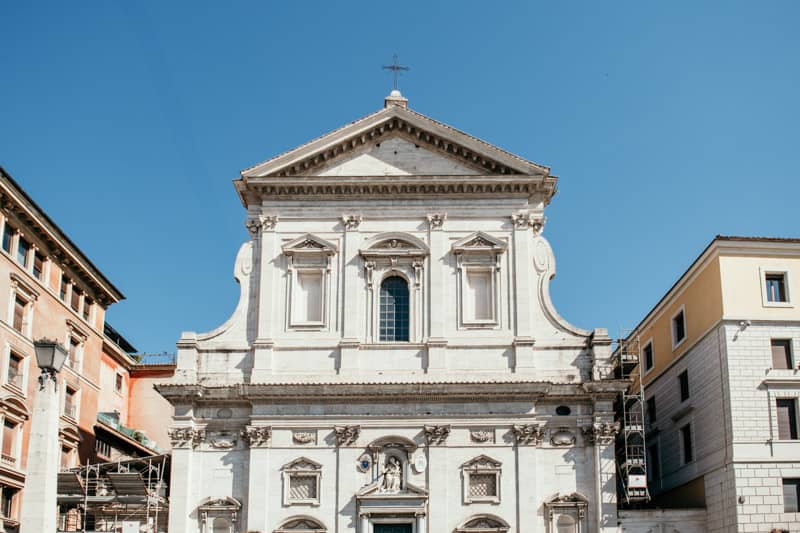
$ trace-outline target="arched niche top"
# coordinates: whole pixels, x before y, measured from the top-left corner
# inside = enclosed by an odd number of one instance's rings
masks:
[[[488,514],[473,515],[455,529],[455,533],[506,533],[510,528],[509,524],[502,519],[494,515]]]
[[[392,448],[401,449],[409,453],[414,452],[419,446],[412,440],[405,437],[392,435],[393,436],[386,436],[375,439],[366,447],[371,450],[380,450],[387,447]]]
[[[365,257],[399,257],[403,256],[412,257],[423,257],[429,255],[429,247],[420,239],[410,234],[399,232],[389,232],[379,234],[367,240],[360,250],[360,254]]]
[[[77,446],[83,439],[80,433],[76,427],[71,425],[63,425],[59,430],[59,436],[62,440],[75,446]]]
[[[24,402],[12,396],[7,396],[0,399],[0,406],[6,414],[6,415],[19,421],[24,421],[30,418],[30,413]]]
[[[476,253],[499,254],[503,253],[507,248],[507,243],[484,232],[478,231],[458,240],[452,244],[451,249],[454,254]]]
[[[290,518],[282,523],[273,533],[326,533],[327,529],[320,521],[308,516],[296,516]]]
[[[203,511],[239,511],[241,508],[241,503],[236,499],[227,495],[226,497],[217,498],[213,497],[208,497],[202,500],[198,506],[198,510]]]
[[[282,246],[282,250],[285,255],[302,255],[315,254],[332,255],[336,253],[338,249],[336,244],[309,233],[307,233],[299,237],[288,242]]]

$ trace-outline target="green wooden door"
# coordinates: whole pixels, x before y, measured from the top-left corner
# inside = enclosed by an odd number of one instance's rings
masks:
[[[412,533],[412,524],[374,524],[374,533]]]

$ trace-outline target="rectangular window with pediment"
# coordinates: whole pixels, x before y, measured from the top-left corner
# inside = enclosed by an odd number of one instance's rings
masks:
[[[38,297],[38,292],[19,275],[13,273],[10,275],[12,288],[9,303],[9,316],[8,323],[17,331],[23,335],[28,337],[31,335],[34,309],[34,303]]]
[[[331,277],[331,257],[337,252],[334,244],[312,235],[307,234],[284,245],[283,252],[287,259],[288,274],[287,297],[287,324],[289,328],[304,329],[323,329],[328,323]]]
[[[454,243],[451,248],[457,260],[458,275],[459,325],[465,329],[482,328],[496,328],[499,324],[500,297],[498,289],[501,257],[506,248],[506,242],[481,232],[476,232]]]
[[[462,466],[464,504],[485,502],[496,503],[500,502],[500,495],[501,463],[487,456],[483,455],[466,462]]]
[[[320,491],[321,465],[309,459],[302,457],[282,467],[283,481],[283,496],[285,505],[319,505],[320,501]]]

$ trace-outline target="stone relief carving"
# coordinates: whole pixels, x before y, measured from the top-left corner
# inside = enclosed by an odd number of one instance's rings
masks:
[[[492,429],[478,429],[470,431],[470,437],[473,442],[482,443],[491,443],[495,442],[495,431]]]
[[[348,426],[335,426],[334,429],[336,440],[338,446],[348,446],[354,444],[360,435],[360,426],[356,425],[352,425]]]
[[[524,424],[522,425],[514,425],[512,428],[515,440],[518,445],[539,445],[541,442],[544,435],[544,429],[542,425],[536,424]]]
[[[427,219],[429,223],[430,229],[433,231],[442,230],[443,225],[447,218],[447,213],[433,213],[427,215]]]
[[[424,433],[427,445],[440,445],[445,443],[450,433],[450,425],[426,425],[424,428]]]
[[[189,427],[173,427],[168,429],[168,436],[172,444],[173,448],[196,448],[205,438],[205,430]]]
[[[292,435],[293,441],[297,444],[308,444],[316,441],[316,431],[294,431]]]
[[[359,226],[362,221],[362,215],[348,214],[342,216],[342,221],[346,231],[351,231],[356,230]]]
[[[278,221],[278,215],[260,215],[257,217],[248,217],[245,222],[246,228],[254,239],[258,236],[260,231],[273,231]]]
[[[261,228],[261,224],[259,220],[255,218],[247,218],[245,221],[245,226],[250,234],[253,238],[257,237]]]
[[[511,215],[512,220],[514,225],[516,229],[526,229],[529,227],[531,219],[531,215],[527,213],[516,213]]]
[[[237,442],[236,434],[224,433],[219,433],[210,437],[209,440],[211,447],[218,449],[230,449],[235,447]]]
[[[383,478],[379,492],[386,493],[396,493],[400,491],[402,483],[402,466],[397,458],[393,456],[389,456],[384,466],[382,474]]]
[[[585,439],[590,444],[595,444],[608,445],[613,444],[616,435],[620,429],[620,422],[596,422],[590,426],[585,426],[581,428]]]
[[[216,413],[216,417],[220,419],[228,419],[232,417],[233,413],[233,411],[229,408],[220,408]]]
[[[261,223],[261,227],[262,231],[270,231],[274,230],[280,218],[276,215],[268,216],[270,215],[261,215],[259,219]]]
[[[547,218],[542,214],[522,213],[516,213],[511,215],[512,220],[516,229],[523,229],[532,228],[535,235],[541,234]]]
[[[552,446],[560,447],[565,446],[570,446],[574,445],[576,441],[576,437],[573,432],[566,428],[560,428],[551,434],[550,442]]]
[[[264,447],[268,445],[271,437],[271,427],[267,426],[250,426],[248,425],[243,428],[240,433],[243,440],[251,447]]]

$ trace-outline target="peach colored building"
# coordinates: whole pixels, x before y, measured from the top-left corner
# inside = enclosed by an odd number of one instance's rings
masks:
[[[63,468],[99,461],[156,454],[158,446],[143,433],[127,429],[131,412],[137,409],[129,400],[137,379],[131,377],[131,369],[137,366],[133,347],[105,323],[105,310],[125,297],[0,166],[0,417],[3,423],[0,438],[0,530],[17,531],[26,476],[29,420],[39,374],[34,353],[34,340],[49,338],[61,342],[69,352],[69,358],[59,375],[61,464]],[[168,420],[172,412],[164,412],[163,420]],[[158,415],[157,409],[148,408],[151,414]]]

